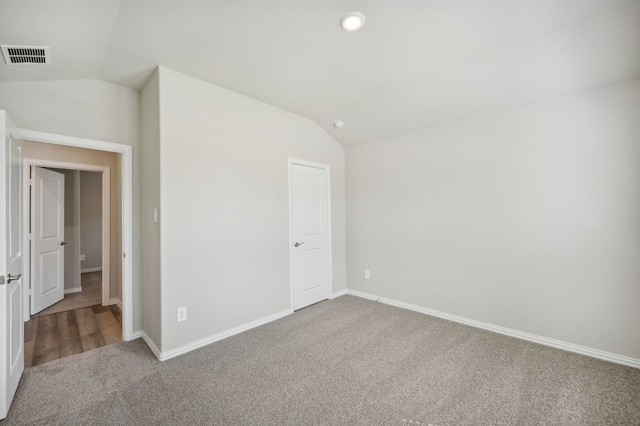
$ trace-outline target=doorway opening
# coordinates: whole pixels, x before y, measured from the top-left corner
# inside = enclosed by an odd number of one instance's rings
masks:
[[[122,340],[122,280],[112,270],[121,270],[117,234],[121,226],[120,214],[112,214],[112,198],[117,199],[122,190],[111,185],[112,167],[43,159],[39,149],[42,145],[25,140],[22,145],[40,158],[25,157],[23,161],[24,239],[25,255],[24,270],[24,288],[30,292],[25,299],[25,344],[25,366],[32,366],[89,350]],[[102,160],[114,163],[119,160],[114,153],[103,153]],[[93,262],[85,267],[82,257]]]
[[[39,260],[34,250],[39,241],[38,235],[34,235],[35,229],[31,229],[31,222],[41,222],[39,215],[46,217],[56,215],[55,207],[47,206],[38,194],[34,194],[40,179],[35,176],[39,168],[63,173],[66,189],[71,190],[72,194],[67,191],[63,191],[63,200],[56,200],[50,189],[47,199],[49,203],[61,202],[62,217],[61,233],[64,237],[64,263],[58,268],[65,272],[60,277],[60,288],[46,289],[50,295],[52,289],[59,292],[58,300],[62,299],[64,294],[72,294],[82,290],[81,275],[83,269],[82,252],[82,211],[80,207],[83,202],[81,177],[84,172],[100,176],[99,188],[100,199],[87,200],[91,203],[101,205],[98,214],[100,222],[97,238],[101,241],[98,249],[100,259],[94,259],[93,267],[83,272],[100,272],[102,282],[100,303],[104,305],[117,304],[122,308],[120,288],[115,289],[110,286],[112,281],[117,282],[117,287],[121,287],[121,279],[111,280],[112,271],[121,269],[118,264],[112,265],[113,259],[118,263],[119,259],[112,253],[113,245],[111,196],[121,192],[116,187],[111,194],[111,167],[99,166],[83,163],[74,163],[25,157],[23,161],[23,220],[24,226],[23,237],[25,250],[24,265],[24,274],[25,290],[32,289],[32,294],[25,294],[25,322],[28,318],[28,314],[35,315],[43,309],[35,309],[34,300],[40,295],[35,281],[43,278],[31,272],[36,269],[40,272],[43,268],[37,266]],[[114,217],[116,227],[121,228],[119,217]],[[87,221],[95,221],[95,214],[92,215]],[[92,206],[94,214],[96,206]],[[30,141],[24,141],[27,146]]]
[[[43,155],[37,155],[37,164],[41,166],[92,172],[99,172],[102,176],[102,204],[103,208],[102,247],[102,272],[104,284],[117,282],[119,286],[117,293],[105,285],[103,291],[102,300],[106,306],[113,302],[121,308],[122,315],[120,319],[122,340],[130,340],[134,338],[133,327],[133,273],[131,261],[133,248],[132,213],[132,146],[29,130],[21,129],[21,139],[28,143],[37,143],[42,145]],[[117,166],[107,167],[94,159],[103,154],[115,154],[117,158]],[[24,155],[30,161],[29,166],[35,162],[27,150]],[[23,320],[28,321],[30,310],[24,309]],[[119,217],[119,224],[116,229],[113,225],[113,217]],[[25,262],[25,272],[30,270],[30,259]],[[28,214],[29,208],[24,207],[24,215]],[[119,188],[118,192],[114,194],[113,188]],[[110,208],[105,212],[106,206],[110,204]],[[82,152],[82,157],[75,151]],[[28,217],[23,223],[28,224]],[[24,196],[23,200],[30,199]]]

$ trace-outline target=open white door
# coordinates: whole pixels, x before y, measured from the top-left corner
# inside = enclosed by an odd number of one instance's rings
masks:
[[[64,236],[64,174],[39,167],[32,167],[32,180],[31,203],[32,208],[31,245],[31,289],[31,315],[35,314],[60,301],[64,298]]]
[[[290,192],[292,239],[292,264],[293,308],[295,310],[329,298],[331,294],[330,219],[329,194],[329,175],[328,166],[319,165],[315,166],[291,163],[290,168]]]
[[[21,189],[22,163],[21,142],[18,138],[17,130],[5,112],[0,110],[0,132],[2,136],[0,144],[0,199],[4,204],[0,209],[0,376],[0,419],[5,419],[24,368],[24,332],[22,314],[22,256],[23,252],[21,235],[22,227],[22,210]]]

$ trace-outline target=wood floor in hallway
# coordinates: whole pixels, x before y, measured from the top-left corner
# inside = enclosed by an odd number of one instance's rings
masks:
[[[35,316],[25,323],[25,368],[41,364],[71,355],[80,353],[121,341],[122,337],[122,314],[117,305],[104,306],[100,305],[96,305],[42,316]]]

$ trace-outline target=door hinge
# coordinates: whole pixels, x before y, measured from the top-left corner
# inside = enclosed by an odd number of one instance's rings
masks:
[[[29,241],[32,241],[32,234],[29,234]]]

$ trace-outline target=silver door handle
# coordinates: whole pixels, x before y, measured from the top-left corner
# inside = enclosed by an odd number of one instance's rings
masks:
[[[67,244],[65,241],[61,241],[60,245],[63,246]]]
[[[13,276],[10,274],[8,274],[7,279],[7,283],[10,283],[12,281],[19,280],[21,278],[21,274],[20,274]]]
[[[295,242],[294,245],[294,247],[297,247],[305,243],[303,242]]]

